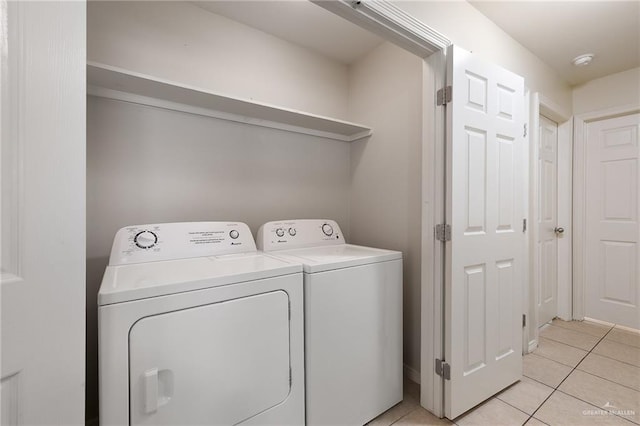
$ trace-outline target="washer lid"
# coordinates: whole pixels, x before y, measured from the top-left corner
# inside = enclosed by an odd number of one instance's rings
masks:
[[[243,254],[164,261],[111,266],[107,266],[98,296],[98,305],[104,305],[130,301],[140,299],[184,292],[297,273],[303,271],[300,264],[284,261],[258,253],[243,253]]]
[[[393,260],[402,259],[402,253],[398,251],[394,251],[347,244],[341,244],[341,245],[327,246],[277,251],[269,254],[284,260],[292,262],[298,262],[303,264],[303,269],[305,273],[314,273],[369,264]]]

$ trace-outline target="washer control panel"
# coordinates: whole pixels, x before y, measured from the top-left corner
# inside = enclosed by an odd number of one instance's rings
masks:
[[[256,246],[249,228],[246,224],[239,222],[186,222],[184,223],[171,223],[128,226],[121,229],[116,233],[109,261],[109,265],[116,265],[209,256],[221,255],[256,251]]]
[[[336,221],[321,219],[301,219],[299,220],[290,220],[269,222],[262,225],[258,231],[256,242],[258,248],[266,252],[268,251],[330,245],[346,244],[339,226]]]

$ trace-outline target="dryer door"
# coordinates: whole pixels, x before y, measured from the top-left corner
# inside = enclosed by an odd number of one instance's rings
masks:
[[[132,327],[129,336],[130,374],[130,421],[132,425],[152,424],[157,425],[199,424],[226,425],[237,424],[282,402],[288,397],[290,387],[289,328],[289,298],[285,291],[271,292],[143,318]]]

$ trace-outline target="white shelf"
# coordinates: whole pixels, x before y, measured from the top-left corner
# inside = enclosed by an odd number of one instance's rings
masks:
[[[88,62],[87,67],[88,93],[91,95],[151,106],[201,115],[259,126],[273,128],[349,142],[368,137],[372,134],[372,130],[366,126],[335,119],[218,94],[205,90],[98,63]]]

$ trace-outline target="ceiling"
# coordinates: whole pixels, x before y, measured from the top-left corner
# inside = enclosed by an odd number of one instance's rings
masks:
[[[553,69],[571,85],[578,85],[593,79],[640,66],[640,1],[585,0],[578,1],[500,1],[470,0],[472,5]],[[351,64],[383,42],[380,38],[306,0],[256,0],[246,1],[230,0],[226,1],[195,1],[198,6],[314,51],[344,64]],[[596,55],[591,65],[579,68],[571,64],[572,58],[585,53],[592,53]]]
[[[613,1],[609,0],[591,1],[475,1],[471,0],[471,4],[521,44],[530,50],[572,85],[578,85],[593,79],[640,66],[640,1]],[[594,53],[595,57],[592,63],[585,67],[574,67],[570,61],[577,56],[586,53]]]
[[[382,39],[363,29],[306,0],[261,0],[243,1],[196,1],[195,4],[214,13],[218,14],[306,48],[313,50],[327,57],[347,65],[356,61],[374,48],[382,43]]]

